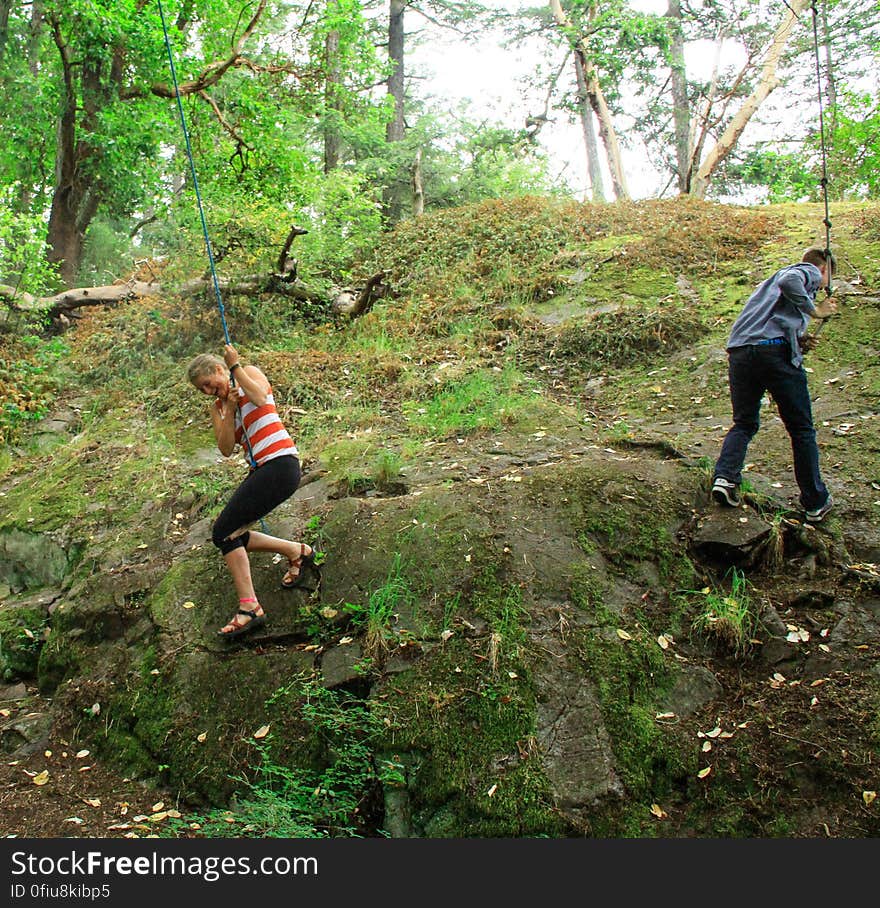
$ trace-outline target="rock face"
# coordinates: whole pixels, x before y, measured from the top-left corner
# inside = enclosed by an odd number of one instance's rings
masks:
[[[100,568],[84,570],[52,536],[6,531],[0,635],[5,682],[34,678],[52,702],[52,720],[96,754],[132,775],[160,780],[189,802],[209,807],[247,800],[248,788],[269,773],[290,774],[311,792],[356,790],[354,832],[418,837],[612,835],[653,834],[658,817],[678,801],[677,835],[696,835],[718,821],[717,810],[703,813],[693,789],[706,757],[741,747],[737,772],[766,758],[751,757],[740,693],[726,653],[694,631],[705,580],[693,561],[738,563],[764,544],[771,527],[753,511],[723,512],[708,507],[695,522],[692,502],[701,496],[699,475],[680,460],[659,460],[654,452],[580,452],[562,458],[534,452],[521,463],[500,454],[495,468],[468,469],[452,484],[441,471],[409,477],[406,494],[337,497],[317,478],[270,517],[272,534],[297,538],[311,520],[310,541],[325,558],[307,587],[289,592],[278,587],[284,567],[259,554],[251,556],[257,592],[269,619],[266,627],[233,643],[215,634],[234,609],[234,596],[219,555],[206,539],[210,522],[193,495],[167,508],[151,501],[149,518],[168,529],[167,538],[144,548],[135,535],[123,556],[116,533],[83,547],[82,561]],[[768,675],[828,680],[836,671],[861,672],[861,646],[878,645],[876,609],[807,589],[786,601],[758,609],[750,660],[763,686]],[[0,720],[0,745],[9,753],[41,745],[48,717]],[[743,799],[740,776],[732,776],[731,804]],[[749,702],[765,704],[763,687]]]
[[[619,464],[609,471],[594,463],[557,464],[539,457],[523,483],[481,483],[384,498],[325,498],[318,548],[327,554],[313,590],[278,590],[281,567],[253,558],[260,599],[270,619],[266,628],[234,644],[218,639],[215,630],[228,616],[232,600],[218,555],[205,540],[203,518],[169,552],[144,553],[145,561],[80,578],[67,591],[40,599],[40,619],[47,627],[47,639],[27,665],[18,662],[11,675],[36,676],[44,693],[53,695],[59,715],[80,716],[101,705],[92,746],[131,772],[147,774],[158,771],[188,799],[222,804],[236,786],[233,778],[252,770],[257,754],[252,733],[262,725],[273,727],[273,758],[316,771],[330,759],[307,735],[308,691],[315,683],[339,697],[359,697],[385,718],[374,745],[408,767],[405,785],[384,783],[399,834],[434,835],[510,834],[582,827],[592,809],[625,799],[612,734],[605,725],[601,677],[592,677],[577,653],[594,639],[605,645],[610,627],[631,626],[630,606],[637,600],[647,565],[664,548],[664,576],[687,569],[683,548],[676,553],[671,534],[685,516],[672,501],[630,539],[631,509],[643,489]],[[319,491],[320,481],[309,484],[309,503],[295,499],[273,516],[273,533],[293,536]],[[648,684],[641,705],[653,710],[670,678],[658,676],[656,691]],[[25,608],[23,601],[4,603],[1,615]],[[523,786],[531,786],[525,813]]]

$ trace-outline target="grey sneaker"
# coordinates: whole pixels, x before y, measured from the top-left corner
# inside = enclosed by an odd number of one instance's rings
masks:
[[[813,523],[821,522],[823,519],[833,507],[833,497],[829,494],[824,504],[819,508],[812,510],[807,510],[805,513],[806,521]]]
[[[722,477],[716,477],[712,489],[712,496],[716,502],[722,505],[732,507],[738,507],[741,503],[738,486],[734,483]]]

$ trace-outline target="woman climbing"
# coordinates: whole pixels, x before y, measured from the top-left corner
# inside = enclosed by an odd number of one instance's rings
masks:
[[[230,344],[225,344],[223,360],[211,354],[199,354],[188,364],[188,379],[201,393],[216,398],[210,412],[219,450],[226,458],[232,454],[237,444],[243,444],[249,455],[251,471],[234,493],[213,525],[212,541],[222,552],[239,597],[239,610],[218,633],[222,638],[236,638],[265,624],[265,614],[257,599],[252,581],[248,551],[276,552],[288,559],[288,569],[281,581],[282,587],[289,589],[301,585],[306,565],[314,563],[314,550],[305,543],[291,541],[248,530],[248,526],[266,515],[295,492],[302,477],[297,448],[282,423],[276,409],[271,387],[264,373],[254,365],[242,365],[237,350]]]

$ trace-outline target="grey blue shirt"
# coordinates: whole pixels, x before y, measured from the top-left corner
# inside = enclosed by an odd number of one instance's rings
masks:
[[[801,262],[781,269],[761,284],[751,295],[733,326],[727,344],[727,349],[744,346],[779,337],[785,338],[791,349],[791,361],[794,366],[800,366],[803,358],[798,339],[805,334],[811,316],[815,311],[815,298],[822,279],[820,269],[812,264]]]

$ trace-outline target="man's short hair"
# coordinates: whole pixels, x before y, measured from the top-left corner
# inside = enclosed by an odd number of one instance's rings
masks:
[[[810,247],[803,254],[802,261],[814,265],[820,269],[828,263],[832,276],[836,269],[836,260],[831,250],[819,247]]]

